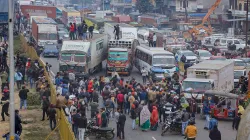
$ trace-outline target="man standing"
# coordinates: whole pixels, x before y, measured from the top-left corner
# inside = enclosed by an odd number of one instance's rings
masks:
[[[235,118],[234,118],[232,126],[233,130],[235,129],[238,130],[239,122],[240,124],[241,116],[243,114],[239,113],[238,114]]]
[[[156,46],[157,37],[155,33],[153,35],[153,47],[157,47]]]
[[[120,28],[118,23],[116,26],[114,26],[115,39],[119,40]]]
[[[5,121],[5,117],[4,114],[7,116],[9,116],[8,112],[9,106],[9,92],[4,92],[6,93],[2,94],[1,104],[3,104],[2,107],[1,117],[2,115],[2,121]]]
[[[206,118],[206,122],[204,128],[205,129],[209,129],[209,125],[210,115],[209,116],[210,112],[210,109],[208,105],[206,103],[203,107],[203,111]]]
[[[21,111],[23,105],[25,110],[26,108],[27,110],[27,93],[30,91],[27,89],[26,88],[24,85],[20,91],[19,90],[20,104],[20,109]]]
[[[126,116],[121,112],[118,120],[119,128],[119,138],[121,139],[125,139],[125,135],[124,130],[126,120]]]
[[[82,26],[83,35],[82,38],[83,40],[87,40],[87,31],[88,27],[86,23],[84,22],[86,21],[83,21]]]
[[[47,112],[49,107],[49,103],[50,105],[48,98],[45,96],[41,97],[43,98],[42,108],[43,112],[43,116],[41,121],[44,121],[45,119],[45,113],[46,113],[48,117],[48,112]]]
[[[21,119],[19,115],[19,110],[15,110],[15,134],[18,134],[20,136],[22,132],[22,127],[21,123],[22,123]]]
[[[79,135],[78,140],[84,140],[84,136],[87,125],[87,119],[85,115],[85,113],[82,113],[80,117],[76,119],[76,123],[78,127],[78,131]]]
[[[54,130],[56,126],[56,109],[52,107],[54,106],[51,105],[48,110],[48,114],[50,122],[50,126],[51,130]],[[52,125],[53,122],[54,125]]]
[[[2,92],[4,88],[4,87],[8,85],[8,73],[4,70],[1,74],[1,76],[0,74],[2,84],[1,87]]]
[[[102,108],[101,111],[101,121],[102,125],[101,126],[102,128],[107,127],[107,123],[108,119],[107,121],[107,116],[106,112],[104,108]]]
[[[197,135],[197,129],[195,125],[194,126],[194,121],[193,123],[192,121],[188,123],[190,124],[186,127],[185,132],[187,139],[188,140],[195,140]]]
[[[93,25],[88,28],[89,34],[89,39],[92,39],[93,37],[93,33],[95,25],[94,23]]]
[[[214,129],[214,126],[218,126],[218,122],[215,118],[213,115],[209,122],[209,129],[210,131]]]
[[[141,72],[142,74],[143,83],[145,86],[146,82],[146,77],[148,73],[146,69],[143,67],[142,68]]]
[[[118,124],[119,120],[120,113],[121,109],[120,111],[119,107],[115,113],[115,119],[117,126],[117,137],[119,137],[120,133],[119,132],[120,128],[119,130],[119,122]]]
[[[94,118],[96,111],[98,111],[98,106],[100,105],[96,102],[92,102],[90,103],[91,111],[91,118]]]
[[[70,35],[70,40],[74,40],[75,39],[74,36],[74,30],[75,32],[74,24],[73,24],[70,22],[69,26],[70,24],[70,30],[69,37]]]
[[[21,72],[17,71],[16,72],[14,76],[17,84],[18,91],[19,90],[20,90],[23,76]]]
[[[184,108],[182,116],[182,135],[185,135],[185,130],[188,124],[188,120],[190,119],[190,115]]]

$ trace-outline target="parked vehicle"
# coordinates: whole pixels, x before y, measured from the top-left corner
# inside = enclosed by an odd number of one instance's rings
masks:
[[[104,138],[108,140],[112,140],[113,139],[115,135],[114,130],[114,128],[107,127],[103,128],[97,127],[99,126],[94,126],[95,122],[94,124],[94,121],[89,121],[87,125],[87,128],[85,133],[85,137],[91,136],[91,135],[96,137],[96,139],[99,139]]]
[[[37,47],[42,47],[47,43],[52,43],[57,44],[58,40],[57,29],[57,23],[51,18],[35,17],[34,19],[33,17],[32,28],[32,38],[34,42],[36,48]]]
[[[92,39],[92,40],[87,41],[77,40],[63,41],[63,44],[60,52],[59,65],[59,70],[62,71],[74,72],[75,73],[79,72],[83,72],[86,74],[91,74],[97,71],[101,71],[102,69],[102,61],[105,60],[107,49],[107,35],[101,34],[95,34]]]
[[[129,39],[112,40],[114,39],[110,40],[109,43],[108,47],[109,47],[108,51],[108,55],[106,69],[106,74],[108,75],[115,71],[119,74],[130,75],[131,72],[133,68],[134,56],[135,49],[138,44],[139,46],[139,42],[137,40]]]
[[[177,57],[177,61],[180,62],[181,57],[184,55],[186,58],[186,62],[189,63],[196,63],[197,57],[192,51],[188,50],[178,50],[176,54],[175,53],[175,57]]]
[[[195,53],[197,56],[197,62],[200,62],[205,60],[209,60],[211,56],[212,56],[210,52],[206,50],[196,50]]]
[[[59,56],[59,52],[57,46],[58,45],[50,44],[46,44],[44,47],[42,55],[44,56],[42,57],[58,57]]]
[[[244,41],[240,39],[232,38],[221,38],[219,44],[219,46],[227,46],[228,44],[232,44],[236,45],[236,50],[239,51],[243,50],[245,47],[246,46]]]

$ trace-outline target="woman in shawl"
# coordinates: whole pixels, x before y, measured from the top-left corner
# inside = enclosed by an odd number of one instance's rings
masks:
[[[153,106],[153,108],[152,113],[150,118],[151,128],[152,131],[156,131],[158,126],[158,119],[159,119],[158,115],[158,111],[156,106]]]
[[[148,111],[148,107],[149,106],[145,105],[140,113],[140,122],[141,130],[144,131],[148,130],[150,127],[150,114],[151,116],[149,109]]]

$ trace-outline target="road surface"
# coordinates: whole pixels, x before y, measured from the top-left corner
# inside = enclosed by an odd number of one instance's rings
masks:
[[[152,131],[142,132],[138,127],[137,130],[132,130],[132,121],[128,115],[127,114],[127,119],[125,129],[125,139],[128,140],[183,140],[183,137],[179,135],[175,134],[170,134],[168,133],[163,136],[161,136],[161,124],[157,131]],[[219,125],[218,126],[222,136],[222,140],[235,140],[236,138],[237,131],[236,130],[232,130],[232,122],[228,121],[219,121]],[[210,140],[209,137],[209,133],[208,131],[203,129],[205,122],[205,120],[201,120],[197,114],[196,125],[198,129],[198,134],[196,140]],[[44,58],[40,58],[45,62],[47,62],[52,65],[51,71],[55,74],[59,71],[59,61],[55,58]],[[142,79],[138,70],[134,69],[130,77],[124,77],[125,81],[129,78],[134,77],[138,82],[142,83]],[[116,126],[115,121],[111,119],[109,126],[110,127],[116,128]],[[105,75],[104,70],[102,72],[92,75],[97,77],[101,75]],[[102,101],[101,97],[99,102],[101,107]],[[90,140],[94,140],[96,139],[91,137]]]

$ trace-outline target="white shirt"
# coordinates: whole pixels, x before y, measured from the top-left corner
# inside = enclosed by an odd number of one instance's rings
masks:
[[[157,36],[155,35],[153,35],[153,41],[156,41],[157,40]]]
[[[141,70],[142,76],[147,76],[147,70],[146,69],[143,69]]]

